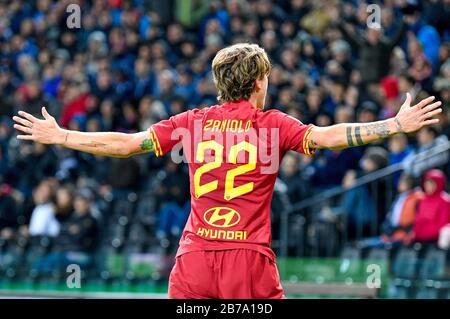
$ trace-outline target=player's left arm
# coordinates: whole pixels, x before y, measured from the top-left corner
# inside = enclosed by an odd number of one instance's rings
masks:
[[[406,99],[398,113],[394,118],[380,121],[365,123],[345,123],[324,127],[313,126],[307,142],[310,149],[321,148],[341,149],[349,147],[359,146],[373,142],[393,135],[400,132],[409,133],[419,130],[421,127],[438,123],[439,119],[433,119],[432,117],[442,112],[440,101],[433,103],[434,96],[424,99],[415,105],[411,107],[411,96],[408,92]]]

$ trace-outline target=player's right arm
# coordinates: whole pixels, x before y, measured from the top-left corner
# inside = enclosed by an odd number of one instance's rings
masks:
[[[54,118],[47,112],[45,108],[41,108],[44,119],[39,119],[30,114],[23,111],[19,111],[19,116],[13,116],[15,122],[14,127],[23,134],[17,136],[18,139],[24,140],[28,140],[44,144],[55,144],[72,149],[97,155],[115,157],[128,157],[132,155],[146,153],[155,151],[153,141],[150,135],[150,131],[146,131],[130,134],[114,132],[95,132],[89,133],[63,129],[59,126]]]

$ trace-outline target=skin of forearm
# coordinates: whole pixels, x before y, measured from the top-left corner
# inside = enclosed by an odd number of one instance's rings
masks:
[[[64,147],[79,151],[90,153],[96,155],[116,157],[127,157],[128,153],[125,147],[126,134],[113,132],[98,132],[90,133],[67,130],[62,130],[62,132],[59,144]]]
[[[61,135],[58,139],[60,141],[58,144],[64,147],[79,151],[90,153],[95,155],[125,158],[135,154],[139,154],[153,151],[153,142],[147,137],[138,134],[129,134],[114,132],[94,132],[90,133],[67,130],[62,130]]]
[[[385,120],[366,123],[346,123],[338,124],[326,127],[317,128],[319,134],[313,134],[309,144],[311,148],[320,148],[343,149],[350,147],[360,146],[389,137],[397,133],[401,132],[401,127],[399,122],[395,118]]]

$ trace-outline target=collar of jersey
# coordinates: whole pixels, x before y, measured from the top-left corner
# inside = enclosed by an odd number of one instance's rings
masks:
[[[241,99],[241,100],[231,102],[227,102],[223,104],[222,103],[222,107],[233,109],[239,108],[241,109],[245,107],[251,108],[255,108],[256,109],[248,100]]]

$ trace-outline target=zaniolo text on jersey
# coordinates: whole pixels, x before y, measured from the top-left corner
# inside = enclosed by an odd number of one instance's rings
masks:
[[[149,132],[155,146],[156,155],[161,156],[172,151],[172,157],[177,156],[174,151],[183,149],[183,155],[189,166],[191,202],[191,213],[183,232],[177,256],[193,251],[245,248],[258,251],[274,259],[274,254],[271,249],[270,208],[273,189],[281,160],[287,151],[292,150],[308,155],[313,153],[306,142],[311,131],[312,125],[305,125],[298,120],[277,110],[264,111],[254,108],[248,101],[239,101],[202,109],[196,109],[181,113],[151,126]]]

